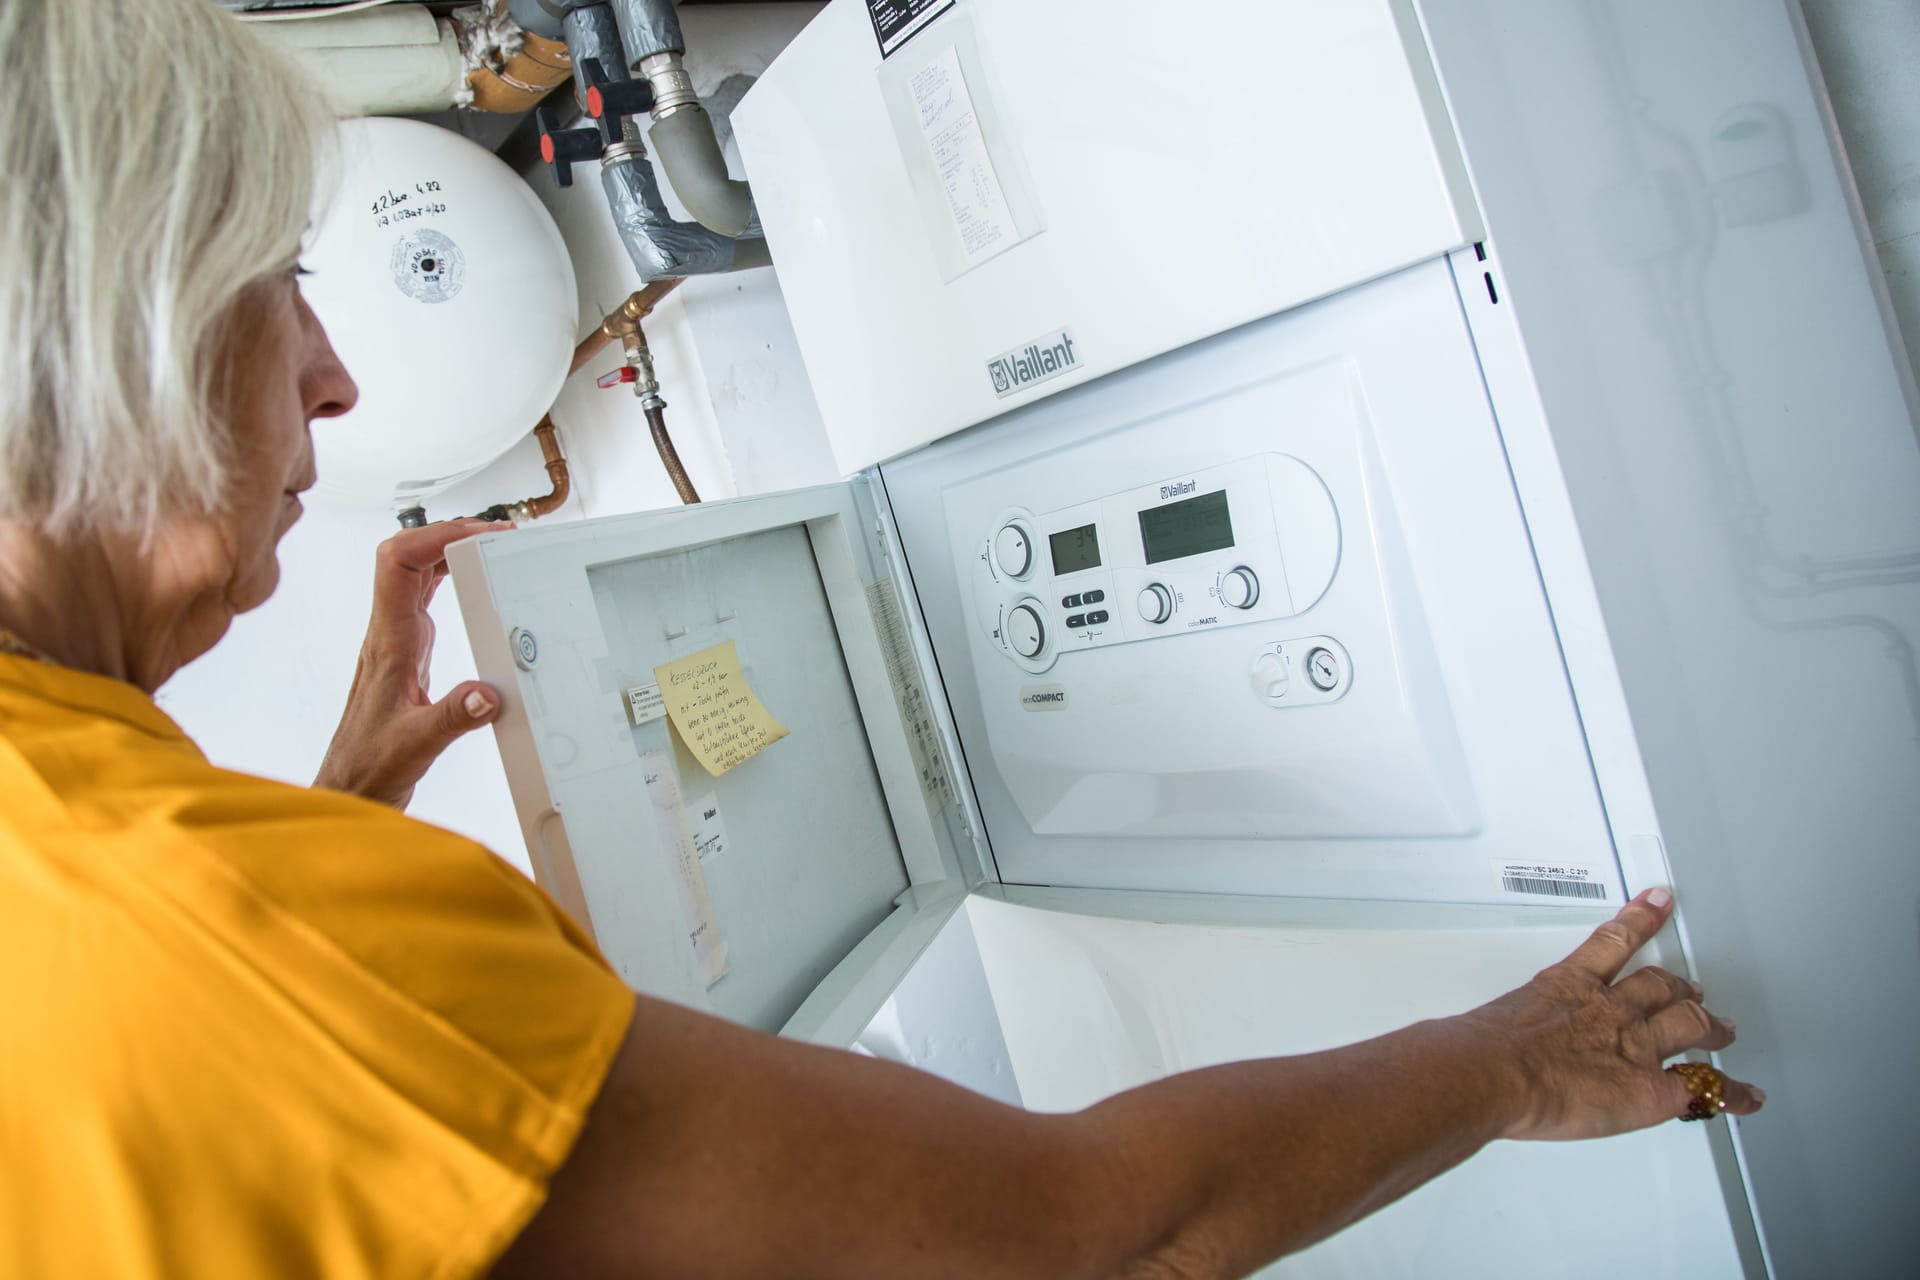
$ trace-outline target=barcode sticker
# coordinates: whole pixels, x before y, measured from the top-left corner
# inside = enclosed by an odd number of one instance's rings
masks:
[[[1501,887],[1505,892],[1598,901],[1605,901],[1609,891],[1605,879],[1592,868],[1566,864],[1522,864],[1496,860],[1491,864]]]

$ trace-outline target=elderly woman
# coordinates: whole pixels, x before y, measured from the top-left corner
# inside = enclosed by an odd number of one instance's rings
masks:
[[[277,586],[275,551],[314,476],[309,426],[351,407],[356,388],[300,294],[295,262],[327,120],[300,78],[206,0],[7,0],[0,8],[0,63],[10,68],[10,109],[0,124],[0,756],[0,1148],[0,1275],[661,1276],[1232,1276],[1327,1235],[1500,1139],[1568,1139],[1615,1133],[1685,1115],[1756,1110],[1761,1094],[1709,1071],[1662,1071],[1671,1056],[1732,1041],[1691,984],[1654,968],[1619,976],[1672,910],[1664,891],[1644,893],[1565,961],[1494,1004],[1334,1052],[1203,1070],[1136,1089],[1076,1115],[1027,1115],[902,1067],[786,1042],[632,994],[552,902],[484,848],[402,816],[413,783],[448,740],[492,717],[492,692],[475,683],[431,704],[419,684],[443,548],[474,526],[413,530],[381,548],[372,623],[344,722],[314,790],[213,767],[150,697]]]

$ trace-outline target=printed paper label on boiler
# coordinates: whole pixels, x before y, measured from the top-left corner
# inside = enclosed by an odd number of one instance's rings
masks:
[[[772,718],[743,673],[734,640],[653,668],[670,718],[681,739],[711,775],[720,776],[787,736],[789,731]]]
[[[954,46],[948,46],[911,76],[908,83],[922,133],[932,153],[935,172],[946,199],[948,210],[969,268],[1011,247],[1020,240],[1015,220],[996,170]]]
[[[697,854],[701,863],[709,863],[723,854],[727,847],[727,833],[715,793],[710,791],[694,800],[689,812],[692,835]]]
[[[923,31],[933,21],[953,7],[955,0],[866,0],[869,13],[883,59],[890,56]]]
[[[637,727],[661,718],[667,714],[664,698],[659,685],[651,684],[627,689],[624,695],[630,724]]]

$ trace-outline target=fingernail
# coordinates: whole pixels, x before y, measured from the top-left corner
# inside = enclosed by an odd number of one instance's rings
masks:
[[[1648,891],[1645,897],[1646,904],[1657,909],[1665,909],[1672,901],[1672,895],[1666,888],[1655,888]]]
[[[1704,989],[1702,985],[1696,981],[1689,981],[1688,985],[1693,995],[1696,1000],[1704,998]]]
[[[1765,1103],[1767,1095],[1765,1091],[1755,1086],[1750,1086],[1752,1094],[1759,1103]]]
[[[489,713],[495,705],[482,691],[475,690],[468,693],[463,704],[470,717],[478,719]]]

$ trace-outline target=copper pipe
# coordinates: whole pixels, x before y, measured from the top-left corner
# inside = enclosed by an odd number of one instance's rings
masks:
[[[563,506],[570,496],[571,487],[569,466],[559,446],[556,427],[549,416],[544,416],[532,433],[539,443],[552,488],[549,493],[508,504],[497,504],[477,514],[481,519],[522,523],[550,514]]]
[[[565,504],[570,495],[570,474],[568,464],[559,446],[555,425],[549,416],[545,416],[532,432],[538,440],[552,488],[548,494],[526,499],[522,504],[529,518],[537,518],[550,514]]]
[[[653,310],[657,304],[682,283],[681,278],[671,278],[652,282],[630,295],[620,306],[606,316],[598,327],[577,345],[568,374],[577,372],[594,358],[611,341],[620,340],[625,346],[629,337],[638,334],[640,324]]]
[[[683,504],[698,504],[701,500],[677,453],[666,426],[664,416],[664,405],[646,408],[646,417],[652,437],[663,464]]]
[[[526,31],[521,49],[505,61],[498,70],[484,66],[477,67],[468,73],[467,83],[473,94],[472,109],[500,113],[523,113],[538,105],[551,90],[572,77],[572,65],[564,42],[544,38]],[[504,7],[504,0],[495,5],[496,14]]]

